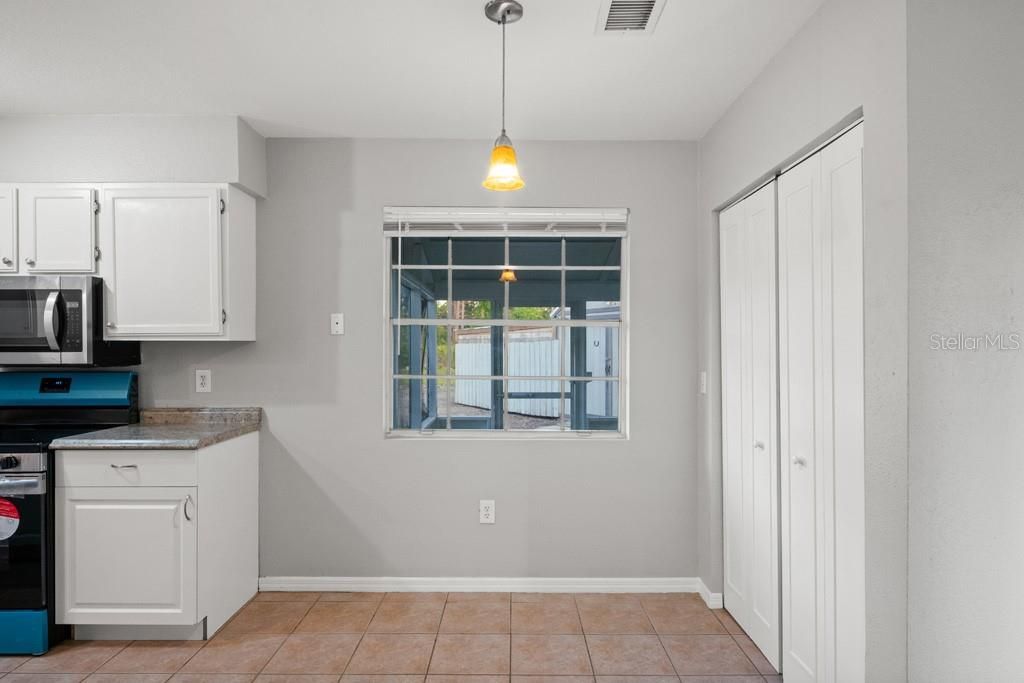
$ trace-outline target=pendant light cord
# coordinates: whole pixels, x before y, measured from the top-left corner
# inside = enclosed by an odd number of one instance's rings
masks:
[[[505,135],[505,108],[506,86],[506,31],[507,15],[503,14],[501,23],[502,37],[502,72],[501,125],[502,135]]]

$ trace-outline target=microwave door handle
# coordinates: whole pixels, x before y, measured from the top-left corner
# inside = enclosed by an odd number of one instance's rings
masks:
[[[60,291],[51,291],[46,299],[43,316],[43,320],[44,330],[47,342],[51,351],[59,351],[60,347],[58,341],[58,336],[60,332],[60,326],[59,313],[57,305]]]

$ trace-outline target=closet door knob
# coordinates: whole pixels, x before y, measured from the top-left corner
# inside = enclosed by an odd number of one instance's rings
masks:
[[[798,467],[803,468],[805,467],[807,463],[805,459],[799,457],[795,457],[791,460],[793,464]]]

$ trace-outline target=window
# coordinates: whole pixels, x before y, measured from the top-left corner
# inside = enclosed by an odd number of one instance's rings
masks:
[[[612,233],[606,223],[564,226],[509,221],[507,215],[501,224],[449,225],[385,221],[387,264],[388,351],[387,376],[388,391],[387,430],[390,435],[607,435],[624,435],[624,323],[625,319],[624,211],[620,229]]]

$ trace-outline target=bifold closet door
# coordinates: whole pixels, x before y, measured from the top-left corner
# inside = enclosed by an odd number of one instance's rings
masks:
[[[780,633],[777,416],[776,367],[775,186],[773,182],[720,213],[721,297],[723,409],[723,471],[725,606],[774,666],[779,667]]]
[[[858,126],[787,172],[778,179],[779,402],[781,478],[782,574],[782,670],[787,683],[863,681],[864,677],[863,299],[862,127]]]

